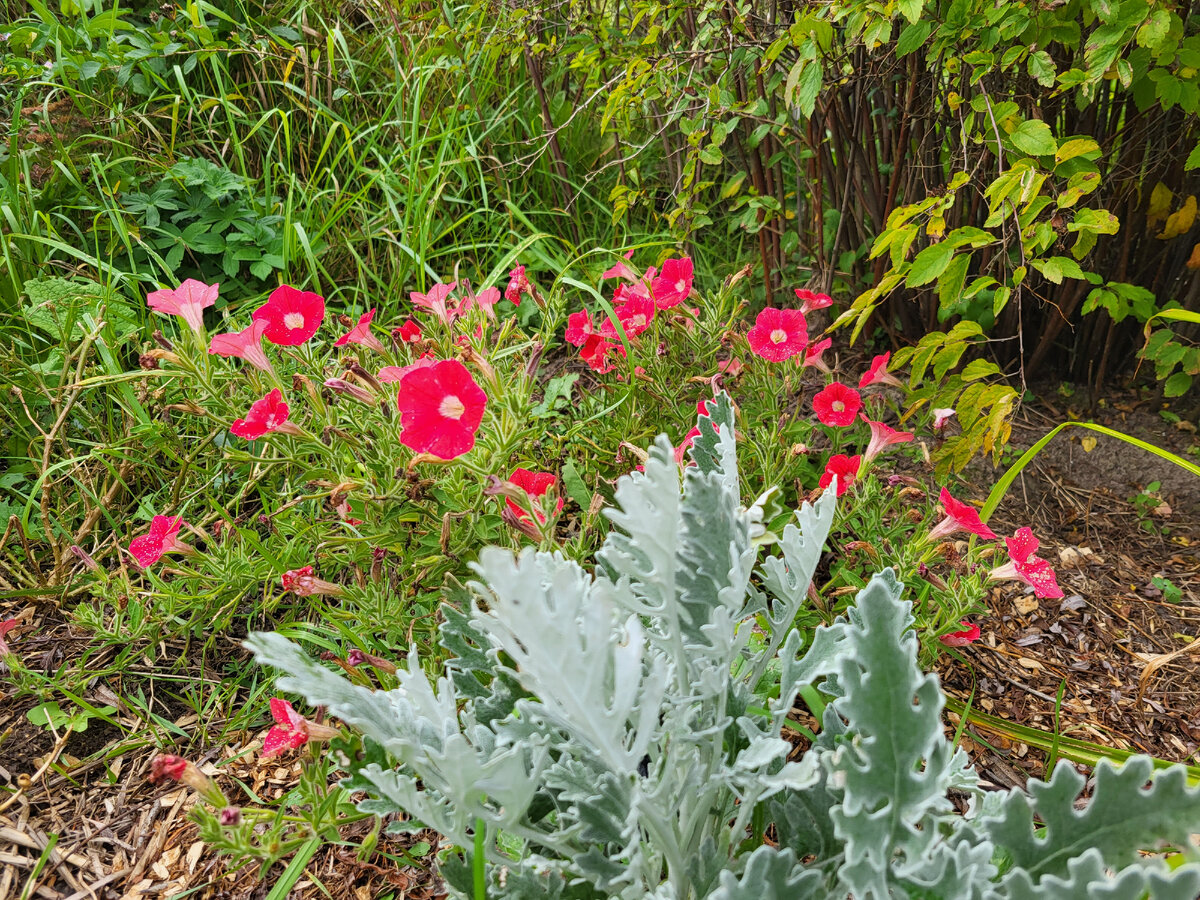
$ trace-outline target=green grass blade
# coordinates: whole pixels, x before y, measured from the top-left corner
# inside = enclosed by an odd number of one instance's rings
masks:
[[[1094,431],[1123,441],[1160,457],[1200,477],[1200,466],[1168,451],[1142,440],[1107,427],[1089,422],[1064,422],[1045,435],[1026,451],[1004,474],[996,483],[989,494],[980,514],[981,519],[986,522],[1007,493],[1013,482],[1030,461],[1057,435],[1068,427],[1079,427]]]

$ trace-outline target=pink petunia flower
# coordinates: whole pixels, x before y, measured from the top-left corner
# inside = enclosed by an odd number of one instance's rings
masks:
[[[834,381],[813,397],[813,409],[822,424],[833,427],[845,427],[854,423],[862,406],[862,399],[857,391],[839,382]]]
[[[557,478],[552,473],[542,472],[534,472],[524,468],[516,468],[509,477],[508,481],[525,492],[530,498],[544,497],[549,490],[557,484]],[[529,514],[511,498],[505,498],[506,505],[520,520],[529,521]],[[558,496],[554,512],[555,517],[562,512],[564,502],[562,498]],[[539,523],[544,524],[548,517],[544,512],[537,511],[536,516]]]
[[[652,282],[651,291],[654,302],[660,310],[674,307],[686,300],[692,291],[693,279],[693,264],[689,256],[678,259],[672,258],[664,261],[660,275]]]
[[[725,374],[732,378],[736,378],[743,371],[744,367],[740,359],[734,358],[727,360],[722,360],[718,362],[718,372]]]
[[[818,483],[820,488],[824,489],[829,487],[836,475],[837,479],[837,489],[836,494],[839,498],[850,489],[856,480],[861,464],[861,455],[849,456],[838,453],[829,458],[825,471]]]
[[[991,540],[997,537],[981,520],[977,511],[972,507],[953,498],[945,487],[941,489],[940,500],[946,514],[945,518],[932,529],[926,538],[929,542],[940,540],[960,530],[964,530],[981,537]]]
[[[448,304],[448,299],[451,293],[459,284],[455,281],[448,284],[434,284],[427,293],[410,292],[410,299],[415,306],[430,310],[444,325],[450,325],[459,315],[458,304]]]
[[[971,624],[965,621],[958,624],[965,629],[939,636],[939,641],[944,645],[950,647],[960,647],[968,645],[979,639],[981,635],[978,625]]]
[[[863,421],[869,425],[872,435],[864,456],[867,462],[872,460],[886,447],[894,444],[912,442],[915,436],[909,432],[898,431],[882,423],[869,419],[864,412],[862,416]]]
[[[754,325],[747,334],[747,339],[753,352],[762,358],[774,362],[783,361],[802,352],[807,344],[807,325],[803,314],[798,310],[767,307],[758,314]]]
[[[286,571],[281,576],[281,584],[284,592],[291,592],[302,597],[321,595],[340,597],[345,596],[345,591],[341,586],[315,576],[313,566],[309,565],[300,568]]]
[[[414,343],[422,338],[423,334],[419,324],[411,319],[407,319],[399,328],[395,330],[400,340],[405,343]]]
[[[147,303],[150,308],[163,313],[182,317],[197,335],[203,336],[205,330],[203,322],[203,310],[214,305],[219,291],[219,284],[209,285],[194,279],[185,279],[177,289],[164,289],[151,292],[147,297]]]
[[[268,341],[280,346],[297,346],[305,343],[315,334],[324,319],[325,305],[323,297],[313,292],[301,291],[289,285],[282,285],[271,292],[266,302],[252,313],[252,320],[267,322],[264,334]]]
[[[191,548],[176,539],[184,523],[182,517],[172,517],[157,515],[152,518],[150,531],[146,534],[133,539],[128,549],[141,568],[147,568],[157,562],[162,556],[173,551],[191,550]]]
[[[297,712],[288,701],[278,698],[272,698],[269,703],[272,716],[276,724],[269,730],[264,742],[261,758],[268,759],[291,749],[297,749],[310,741],[326,741],[338,735],[337,729],[311,722]]]
[[[476,432],[481,422],[488,399],[465,366],[457,360],[443,360],[408,371],[401,380],[397,400],[401,416],[401,443],[420,453],[429,453],[443,460],[453,459],[472,450]]]
[[[806,315],[810,312],[828,307],[832,305],[832,299],[829,295],[804,289],[799,288],[794,290],[797,299],[801,301],[801,312]]]
[[[823,361],[822,354],[832,346],[832,338],[826,338],[816,343],[806,346],[801,363],[801,367],[813,367],[827,374],[832,371],[829,365]]]
[[[903,386],[896,378],[887,372],[887,364],[890,357],[890,351],[874,357],[868,370],[860,379],[859,386],[860,390],[872,384],[889,384],[895,386]]]
[[[501,300],[501,293],[497,287],[489,287],[476,294],[472,293],[463,302],[460,311],[465,313],[476,305],[483,310],[489,319],[495,320],[494,306]],[[480,337],[482,333],[482,326],[478,326],[475,336]]]
[[[383,345],[371,331],[371,325],[376,309],[372,308],[361,316],[357,324],[348,332],[340,337],[334,342],[336,346],[344,346],[350,343],[363,345],[383,354],[384,350]]]
[[[567,327],[564,334],[564,339],[575,346],[582,347],[590,336],[596,333],[595,326],[588,311],[582,310],[567,316]]]
[[[239,332],[230,332],[213,336],[207,352],[226,358],[240,358],[263,371],[272,372],[272,367],[262,346],[262,338],[268,326],[267,322],[261,320],[252,322],[251,326]]]
[[[288,421],[288,405],[283,402],[283,393],[278,387],[262,398],[251,403],[245,419],[238,419],[228,428],[232,433],[249,441],[255,440],[273,431],[294,436],[300,434],[300,429]]]
[[[994,580],[1009,580],[1018,579],[1033,587],[1036,597],[1046,599],[1062,598],[1064,594],[1057,582],[1056,575],[1048,562],[1035,555],[1040,545],[1030,528],[1022,527],[1016,531],[1013,537],[1005,539],[1010,558],[1009,562],[992,570],[987,577]]]
[[[19,625],[17,618],[10,618],[0,622],[0,658],[14,652],[6,641],[7,634]]]
[[[631,259],[634,253],[634,249],[630,249],[624,255],[614,266],[602,273],[601,280],[607,280],[613,278],[621,278],[631,281],[638,281],[638,274],[625,261]]]
[[[382,367],[377,376],[377,380],[381,383],[398,383],[411,371],[432,366],[441,361],[430,353],[426,353],[413,363],[404,367],[390,366]]]
[[[656,308],[654,301],[647,297],[643,297],[631,292],[627,292],[623,295],[624,301],[613,309],[624,330],[627,337],[631,339],[645,331],[654,317]],[[611,319],[606,316],[601,320],[599,330],[601,335],[613,340],[619,340],[617,331]]]
[[[932,428],[935,433],[943,430],[949,419],[955,415],[956,411],[952,408],[936,408],[932,410],[933,419]]]
[[[531,284],[526,276],[526,271],[524,265],[517,265],[510,273],[510,280],[503,296],[516,305],[520,304],[521,295],[532,292]]]

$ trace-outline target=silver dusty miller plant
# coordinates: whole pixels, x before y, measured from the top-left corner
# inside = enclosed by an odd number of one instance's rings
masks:
[[[482,872],[488,897],[755,900],[810,898],[1031,898],[1194,899],[1200,891],[1200,865],[1176,867],[1138,852],[1170,842],[1190,853],[1189,833],[1200,830],[1200,789],[1189,789],[1181,766],[1154,773],[1149,758],[1134,758],[1119,769],[1101,762],[1089,801],[1076,805],[1085,780],[1067,764],[1025,792],[983,793],[964,753],[947,742],[940,719],[943,702],[936,677],[918,670],[911,614],[890,569],[874,577],[845,619],[816,631],[806,653],[794,622],[818,563],[834,514],[834,490],[800,511],[778,540],[778,552],[756,564],[763,510],[740,508],[732,407],[722,395],[681,478],[665,437],[654,443],[643,473],[621,479],[610,516],[615,528],[598,554],[594,575],[557,553],[485,549],[474,569],[480,577],[444,608],[443,644],[456,657],[436,683],[427,678],[414,648],[394,690],[372,692],[330,672],[278,634],[255,634],[246,642],[261,662],[287,673],[279,682],[363,732],[362,749],[344,785],[370,794],[362,807],[377,814],[406,813],[402,828],[432,827],[465,850],[447,858],[442,871],[459,896],[480,896],[472,876]],[[817,742],[797,761],[781,731],[800,687],[815,684],[830,698]],[[968,799],[967,814],[956,814],[950,792]]]

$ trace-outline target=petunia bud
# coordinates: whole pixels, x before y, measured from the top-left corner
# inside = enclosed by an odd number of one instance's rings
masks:
[[[235,827],[241,824],[242,819],[241,810],[237,807],[229,806],[222,809],[218,815],[219,824],[224,827]]]
[[[327,379],[324,383],[325,387],[339,394],[343,394],[368,405],[374,405],[374,398],[366,389],[337,377]]]

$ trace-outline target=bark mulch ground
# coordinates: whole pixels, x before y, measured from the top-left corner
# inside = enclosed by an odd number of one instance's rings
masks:
[[[985,638],[963,652],[966,664],[945,657],[938,669],[948,693],[986,713],[1078,739],[1194,764],[1200,742],[1200,543],[1200,481],[1128,445],[1081,431],[1060,436],[1025,470],[990,524],[1001,534],[1028,523],[1043,540],[1042,554],[1055,563],[1066,599],[1041,602],[1012,582],[993,589],[990,616],[980,621]],[[0,900],[26,896],[57,900],[176,897],[186,891],[196,898],[265,897],[284,872],[286,861],[264,873],[253,867],[233,872],[199,840],[187,814],[194,799],[186,790],[155,788],[146,779],[155,744],[144,724],[121,700],[122,685],[96,681],[83,694],[90,703],[115,707],[120,728],[94,719],[83,733],[63,733],[32,725],[25,715],[36,701],[3,696],[8,687],[0,682]],[[436,835],[382,836],[374,852],[360,859],[351,833],[345,845],[324,844],[286,896],[358,900],[385,895],[427,900],[445,895],[427,868],[396,866],[389,858],[420,839],[436,846]],[[280,797],[297,783],[299,764],[260,763],[254,750],[262,735],[245,734],[227,745],[189,754],[237,797],[245,784],[266,800]],[[0,604],[0,620],[21,612],[23,626],[9,636],[24,658],[49,673],[77,658],[86,640],[51,605],[29,610]],[[1000,785],[1020,785],[1044,774],[1044,753],[974,724],[962,736],[985,779]],[[1197,443],[1195,432],[1170,426],[1133,393],[1095,411],[1095,420],[1180,453]],[[1053,400],[1022,411],[1014,432],[1014,446],[1026,446],[1077,410]],[[183,733],[196,724],[195,713],[157,704],[163,727]],[[979,469],[977,493],[981,498],[996,476],[990,468]],[[1157,495],[1130,503],[1153,481],[1162,483]]]

